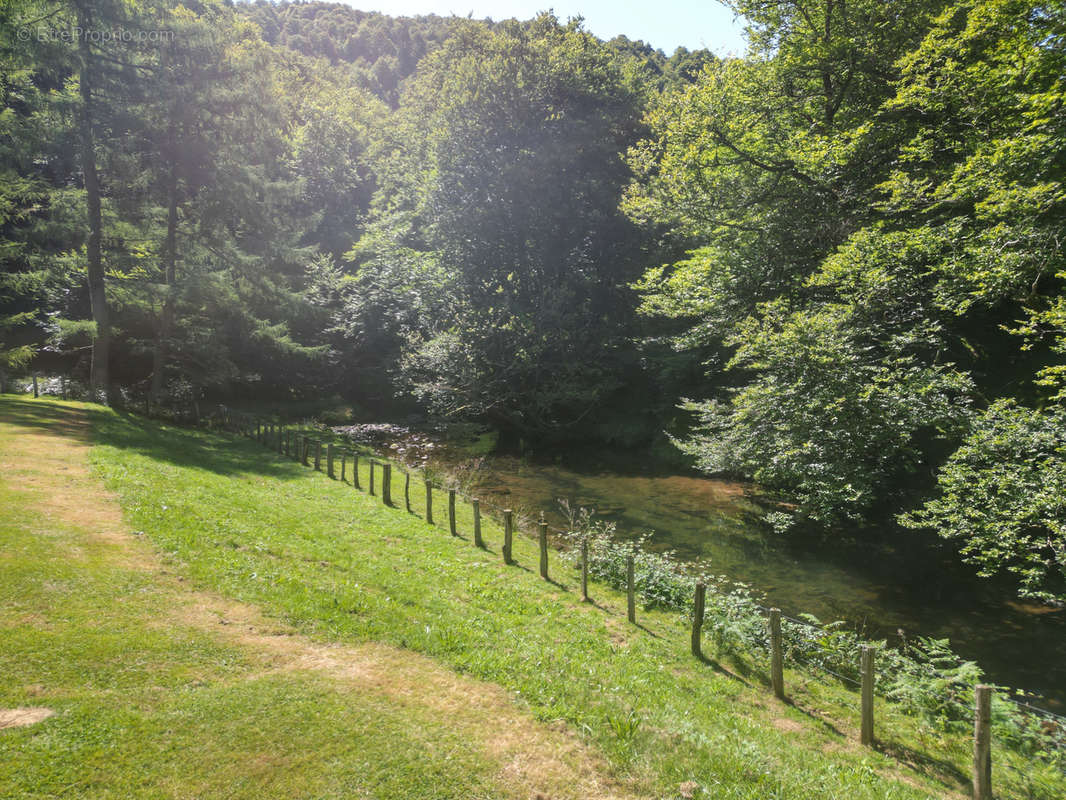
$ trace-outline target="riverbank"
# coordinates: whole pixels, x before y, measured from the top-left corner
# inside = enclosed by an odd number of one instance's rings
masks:
[[[749,587],[766,602],[794,615],[811,614],[825,622],[842,620],[852,629],[900,647],[923,637],[949,640],[954,651],[978,663],[992,682],[1025,690],[1035,704],[1059,713],[1066,711],[1066,610],[1019,601],[1011,585],[979,578],[956,558],[948,544],[926,533],[905,530],[852,532],[840,531],[822,536],[776,535],[757,520],[766,508],[755,486],[665,469],[663,464],[647,463],[641,454],[582,452],[569,459],[562,457],[523,458],[491,454],[472,430],[450,435],[448,430],[371,424],[333,428],[333,432],[394,458],[463,483],[468,491],[498,505],[505,504],[534,517],[543,512],[553,525],[566,525],[558,500],[596,510],[598,517],[616,525],[616,536],[624,541],[643,537],[644,546],[656,552],[672,552],[685,562],[705,562],[710,570]]]
[[[485,521],[486,551],[470,546],[468,517],[460,517],[461,538],[356,491],[351,486],[277,458],[255,443],[123,417],[105,410],[92,411],[97,444],[91,457],[125,508],[126,521],[167,558],[167,568],[198,587],[261,608],[266,615],[322,644],[353,646],[373,642],[422,653],[459,672],[502,686],[517,709],[570,733],[603,758],[614,778],[643,796],[676,797],[689,780],[713,797],[939,797],[964,793],[968,773],[969,737],[925,729],[878,703],[879,747],[873,751],[856,745],[857,701],[854,693],[805,673],[786,670],[791,702],[779,703],[766,693],[759,665],[724,657],[719,669],[688,657],[685,624],[675,613],[641,612],[641,628],[625,624],[624,595],[595,585],[593,606],[578,603],[572,573],[552,557],[554,584],[546,585],[526,566],[535,565],[535,545],[520,538],[514,544],[519,568],[505,568],[498,557],[499,529]],[[31,423],[45,428],[59,423],[42,417]]]

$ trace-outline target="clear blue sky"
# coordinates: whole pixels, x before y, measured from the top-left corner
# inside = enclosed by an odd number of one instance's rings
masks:
[[[466,16],[471,13],[477,19],[488,17],[498,20],[512,18],[527,19],[550,7],[562,21],[575,16],[584,16],[586,29],[606,40],[620,34],[647,42],[669,55],[679,46],[695,49],[705,47],[720,55],[743,54],[745,47],[740,20],[734,19],[734,13],[715,0],[642,0],[628,3],[622,0],[342,0],[355,8],[395,15],[429,14]]]

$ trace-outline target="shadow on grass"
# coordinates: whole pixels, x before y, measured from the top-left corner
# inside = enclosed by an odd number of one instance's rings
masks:
[[[112,414],[93,412],[93,438],[96,443],[114,447],[178,466],[209,471],[220,475],[255,474],[283,480],[292,480],[313,469],[279,455],[275,451],[252,440],[231,435],[171,426],[121,411]]]
[[[0,395],[0,420],[25,428],[35,428],[138,454],[159,462],[208,471],[221,475],[254,474],[285,480],[295,479],[308,469],[256,442],[232,435],[216,433],[201,429],[182,428],[171,424],[147,419],[124,411],[114,411],[88,405],[74,407],[43,399],[37,400]],[[86,429],[80,416],[83,411],[91,424],[91,431]]]
[[[723,676],[738,682],[749,688],[754,688],[755,685],[742,675],[729,669],[720,661],[710,657],[706,653],[702,653],[696,658],[699,662],[711,668],[716,672]]]
[[[71,407],[59,404],[43,398],[36,400],[19,395],[0,395],[0,420],[24,428],[34,428],[75,438],[80,438],[87,441],[89,432]]]
[[[949,760],[940,758],[927,752],[921,751],[895,740],[885,740],[875,739],[874,748],[885,755],[914,769],[921,774],[939,780],[944,783],[955,782],[961,790],[967,790],[971,785],[971,777]]]
[[[813,722],[827,731],[840,738],[844,738],[845,734],[825,716],[797,701],[794,697],[787,696],[779,701],[804,715]]]

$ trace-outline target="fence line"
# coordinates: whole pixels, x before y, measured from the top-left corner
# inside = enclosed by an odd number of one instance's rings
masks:
[[[315,471],[320,470],[323,440],[296,433],[294,447],[290,455],[291,430],[221,406],[219,413],[225,429],[254,440],[306,466],[313,445]],[[469,502],[473,517],[473,540],[476,547],[485,547],[481,526],[481,511],[499,512],[504,535],[501,553],[505,564],[512,564],[511,539],[514,529],[521,531],[512,509],[464,493],[456,485],[437,485],[422,472],[425,494],[425,520],[433,526],[433,491],[445,491],[448,496],[448,528],[452,536],[457,536],[456,498]],[[973,789],[974,800],[991,800],[993,723],[992,700],[995,688],[981,683],[974,688]],[[874,729],[875,647],[865,644],[860,649],[859,679],[834,671],[825,664],[805,657],[795,646],[788,651],[789,661],[825,672],[847,685],[860,688],[861,744],[871,747],[875,744]],[[404,475],[404,509],[413,514],[410,497],[411,468],[385,459],[367,455],[355,448],[346,449],[327,442],[326,459],[328,477],[336,479],[334,463],[338,454],[342,459],[341,480],[345,475],[347,459],[351,458],[353,488],[362,490],[359,480],[359,464],[364,460],[369,466],[369,495],[375,495],[375,468],[382,467],[381,497],[385,506],[395,507],[391,500],[391,474],[395,467]],[[783,630],[798,628],[825,634],[829,629],[758,604],[748,606],[766,616],[770,665],[770,688],[780,699],[788,699],[784,683],[785,641]],[[1010,705],[1021,718],[1036,717],[1042,720],[1056,746],[1066,754],[1066,718],[1000,693],[995,696],[996,702]],[[701,660],[707,586],[697,581],[689,607],[693,610],[691,653]],[[548,581],[548,532],[558,536],[560,544],[573,538],[574,531],[551,527],[543,520],[543,511],[534,531],[527,532],[537,540],[540,559],[540,576]],[[633,554],[626,557],[625,576],[621,587],[626,591],[628,620],[635,624],[635,599],[637,579]],[[581,599],[588,600],[589,541],[587,536],[580,539]]]

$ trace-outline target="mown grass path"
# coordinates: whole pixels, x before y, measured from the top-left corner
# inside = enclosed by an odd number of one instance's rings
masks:
[[[11,726],[0,732],[0,794],[4,797],[521,797],[630,797],[605,764],[573,735],[537,721],[516,707],[500,688],[452,673],[426,657],[380,644],[338,645],[313,641],[255,608],[188,585],[189,581],[165,567],[149,542],[129,531],[117,501],[89,470],[90,427],[88,411],[75,405],[0,399],[0,629],[3,682],[0,703]]]

